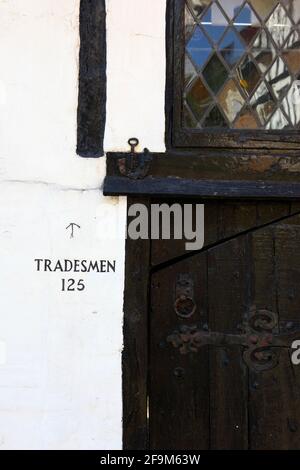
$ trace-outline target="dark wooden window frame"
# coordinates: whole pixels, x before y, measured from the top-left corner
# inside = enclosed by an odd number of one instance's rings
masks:
[[[227,147],[212,147],[208,145],[208,137],[204,139],[202,145],[195,146],[199,141],[199,135],[195,136],[191,146],[179,147],[186,138],[178,130],[180,107],[178,96],[179,74],[174,74],[181,52],[174,51],[175,41],[182,41],[182,12],[183,0],[167,0],[166,31],[167,80],[165,105],[166,109],[166,153],[149,153],[147,166],[143,154],[136,154],[134,165],[142,170],[133,175],[126,171],[127,163],[132,164],[132,157],[129,153],[107,153],[107,175],[103,187],[105,195],[173,196],[188,197],[195,196],[211,198],[267,198],[271,199],[300,198],[300,134],[296,136],[294,131],[285,134],[281,132],[268,134],[266,140],[266,132],[262,131],[259,136],[242,131],[233,137],[228,134],[226,138]],[[210,134],[209,141],[214,140],[214,135]]]
[[[168,58],[168,62],[172,64],[173,74],[170,69],[168,75],[174,81],[167,86],[174,89],[171,98],[173,104],[173,108],[172,123],[170,123],[171,144],[174,148],[212,148],[233,148],[265,149],[300,150],[300,130],[280,130],[276,131],[256,130],[214,130],[204,131],[206,130],[195,131],[182,128],[182,94],[184,79],[184,62],[181,58],[185,56],[185,2],[182,0],[173,0],[171,8],[171,16],[173,15],[173,39],[170,40],[168,49],[173,56]],[[172,36],[172,32],[169,32],[168,38]],[[176,47],[171,50],[175,42]]]

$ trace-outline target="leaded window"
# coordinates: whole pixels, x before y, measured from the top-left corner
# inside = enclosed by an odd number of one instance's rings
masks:
[[[216,1],[202,0],[187,0],[185,10],[185,77],[183,122],[186,127],[195,128],[272,129],[298,128],[300,124],[299,88],[300,68],[300,2],[292,0],[250,0],[246,2],[239,0]]]

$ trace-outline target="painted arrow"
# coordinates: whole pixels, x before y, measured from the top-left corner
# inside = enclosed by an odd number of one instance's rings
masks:
[[[78,224],[74,223],[70,223],[66,228],[66,230],[71,229],[70,236],[70,238],[74,238],[74,230],[75,232],[74,228],[77,227],[79,229],[81,228]]]

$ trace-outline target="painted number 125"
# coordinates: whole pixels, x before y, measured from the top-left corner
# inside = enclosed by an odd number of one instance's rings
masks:
[[[84,282],[81,278],[80,280],[76,282],[76,280],[72,279],[62,279],[62,291],[65,292],[83,291],[85,288]]]

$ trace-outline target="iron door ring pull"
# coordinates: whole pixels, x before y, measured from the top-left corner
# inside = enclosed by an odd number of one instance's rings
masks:
[[[174,309],[177,315],[181,318],[186,319],[192,317],[196,311],[197,307],[194,301],[191,297],[185,295],[181,295],[181,296],[177,298],[174,304]]]

